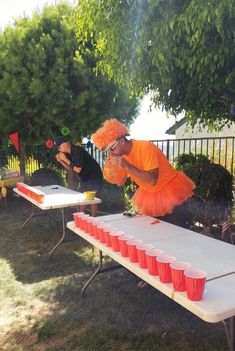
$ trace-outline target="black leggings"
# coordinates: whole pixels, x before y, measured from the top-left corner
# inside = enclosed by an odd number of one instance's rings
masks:
[[[158,218],[169,223],[171,223],[179,226],[184,228],[188,228],[191,226],[192,222],[192,215],[190,211],[188,209],[188,200],[181,205],[175,207],[172,213]]]

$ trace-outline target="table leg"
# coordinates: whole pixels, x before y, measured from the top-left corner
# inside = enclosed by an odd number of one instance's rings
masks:
[[[222,321],[223,325],[224,324],[226,336],[230,351],[235,351],[235,316],[233,316],[226,321]],[[227,322],[229,323],[229,327],[228,328]]]
[[[22,228],[24,228],[24,227],[31,219],[35,214],[35,207],[36,206],[32,205],[32,211],[28,218],[26,220],[22,225]]]
[[[96,217],[97,215],[97,204],[92,204],[91,207],[91,216]]]
[[[102,268],[102,261],[103,257],[102,252],[103,251],[99,250],[99,264],[97,268],[90,278],[88,280],[84,285],[82,289],[82,296],[83,298],[85,294],[84,293],[86,289],[88,286],[96,276],[97,275],[100,273],[102,273],[113,270],[123,268],[123,266],[119,264],[117,264],[117,265],[105,268]]]
[[[42,213],[36,213],[35,209],[36,209],[38,208],[34,205],[32,205],[32,211],[28,218],[26,220],[22,225],[22,228],[24,228],[24,226],[33,218],[31,217],[42,216],[47,216],[52,219],[55,223],[58,223],[57,220],[46,211],[44,214],[44,212]]]
[[[230,351],[234,351],[235,349],[235,316],[234,316],[230,318]]]
[[[97,215],[97,211],[98,205],[96,204],[91,204],[91,216],[96,217]],[[77,206],[77,211],[79,210],[81,212],[85,212],[86,206],[87,205],[81,205]]]
[[[85,284],[82,289],[82,297],[84,297],[84,293],[86,289],[91,282],[100,271],[102,266],[102,261],[103,255],[102,257],[102,252],[103,251],[99,250],[99,264],[97,268],[90,278],[89,279]]]
[[[51,259],[53,253],[57,248],[64,240],[65,236],[66,226],[65,219],[64,208],[60,208],[62,209],[59,209],[61,213],[62,219],[62,235],[60,239],[53,249],[50,251],[49,255],[49,259]]]

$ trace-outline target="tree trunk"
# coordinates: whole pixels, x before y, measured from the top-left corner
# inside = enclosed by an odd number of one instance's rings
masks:
[[[25,142],[21,141],[20,142],[20,156],[19,154],[20,162],[20,175],[24,177],[26,176],[25,166],[26,160],[26,155]]]

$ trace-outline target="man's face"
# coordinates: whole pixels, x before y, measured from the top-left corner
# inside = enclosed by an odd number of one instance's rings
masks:
[[[122,138],[116,141],[109,147],[108,151],[110,155],[118,156],[122,156],[124,153],[124,148],[125,142],[124,138]]]
[[[67,142],[63,143],[58,147],[58,150],[59,152],[68,153],[70,152],[70,144]]]

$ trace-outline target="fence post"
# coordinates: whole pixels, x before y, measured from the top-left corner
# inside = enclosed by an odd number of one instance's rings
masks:
[[[169,160],[170,156],[170,141],[171,140],[167,139],[166,154],[167,159]]]

